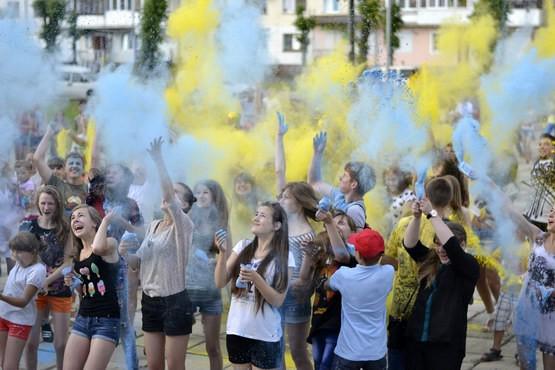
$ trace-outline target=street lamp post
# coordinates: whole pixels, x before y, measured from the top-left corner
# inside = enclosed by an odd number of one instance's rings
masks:
[[[355,13],[354,0],[349,0],[349,26],[350,44],[349,59],[354,65],[355,61]]]
[[[386,14],[386,21],[385,40],[386,54],[387,52],[386,59],[386,74],[388,73],[392,63],[391,56],[391,24],[392,20],[391,11],[392,3],[391,5],[392,0],[385,0]]]

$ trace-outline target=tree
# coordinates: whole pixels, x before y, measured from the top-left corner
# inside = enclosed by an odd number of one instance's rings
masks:
[[[77,53],[76,48],[77,42],[82,35],[83,35],[83,31],[79,30],[77,26],[78,15],[76,9],[76,0],[74,0],[73,5],[73,9],[68,18],[68,33],[72,40],[72,64],[77,64]]]
[[[305,7],[301,5],[296,8],[296,18],[294,24],[299,32],[299,34],[295,37],[301,46],[302,56],[302,65],[305,66],[307,57],[308,46],[310,43],[309,35],[312,29],[314,29],[316,25],[316,21],[314,17],[305,17],[304,15]]]
[[[33,5],[35,14],[43,19],[43,25],[40,37],[46,42],[46,48],[49,52],[53,52],[56,48],[56,41],[61,32],[61,23],[64,17],[66,4],[64,0],[34,0]]]
[[[508,0],[479,0],[474,6],[474,10],[470,17],[473,18],[478,18],[485,15],[491,15],[496,22],[498,30],[504,30],[508,18],[508,14],[510,10]]]
[[[360,18],[360,22],[359,26],[360,32],[358,43],[359,52],[358,59],[359,63],[367,63],[368,47],[368,40],[372,30],[378,29],[383,23],[383,11],[380,0],[361,0],[358,5],[358,11]]]
[[[141,29],[140,33],[141,41],[141,48],[137,66],[141,74],[147,75],[153,72],[160,63],[160,53],[159,46],[163,39],[163,32],[161,24],[166,18],[167,4],[167,0],[145,0],[141,22]]]
[[[389,55],[391,62],[393,59],[394,51],[400,47],[400,41],[398,36],[398,32],[400,31],[404,24],[401,14],[401,9],[399,5],[395,2],[391,2],[391,44],[389,49],[390,55]]]

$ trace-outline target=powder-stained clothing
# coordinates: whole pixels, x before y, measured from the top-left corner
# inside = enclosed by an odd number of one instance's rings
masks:
[[[185,291],[185,279],[187,259],[192,240],[193,222],[182,210],[175,200],[170,203],[168,209],[174,221],[171,225],[163,230],[158,231],[162,221],[158,220],[152,222],[147,230],[146,235],[137,254],[141,259],[140,279],[142,284],[144,293],[151,297],[165,297]]]
[[[189,257],[186,275],[186,288],[190,291],[194,290],[205,294],[204,298],[212,297],[217,300],[220,297],[219,290],[216,286],[214,276],[217,253],[217,248],[215,245],[215,232],[226,226],[218,223],[218,212],[216,207],[199,207],[195,205],[188,214],[195,226],[192,233],[192,243],[189,252]]]
[[[329,281],[329,288],[342,294],[341,309],[341,327],[337,345],[334,351],[336,355],[351,361],[374,361],[382,359],[387,353],[386,306],[386,299],[391,289],[395,272],[393,266],[376,264],[371,266],[358,265],[354,268],[342,267],[332,275]]]
[[[554,295],[555,287],[555,255],[547,251],[544,245],[535,243],[529,258],[528,269],[520,295],[516,310],[514,326],[514,332],[519,336],[530,338],[536,340],[539,349],[543,352],[555,355],[555,299]]]
[[[445,264],[441,264],[432,283],[428,284],[427,278],[420,281],[419,288],[413,310],[407,326],[409,337],[414,341],[424,343],[447,343],[461,353],[465,353],[468,305],[470,304],[479,275],[480,268],[478,263],[474,257],[463,250],[455,237],[451,237],[443,246],[450,262]],[[429,254],[436,252],[424,246],[420,241],[412,248],[407,248],[408,253],[418,263],[423,262]]]
[[[418,287],[418,267],[416,263],[409,255],[404,247],[403,242],[405,232],[409,224],[412,220],[414,216],[409,216],[401,219],[393,231],[386,245],[385,251],[385,255],[395,258],[398,262],[398,268],[395,276],[390,314],[393,318],[400,319],[407,319],[411,312],[416,294],[414,294]],[[427,245],[431,245],[435,232],[430,221],[424,217],[421,219],[420,230],[421,240]]]
[[[55,229],[45,229],[41,227],[38,222],[38,216],[29,216],[22,221],[19,227],[19,231],[25,231],[33,233],[41,243],[41,248],[39,252],[39,255],[42,262],[46,267],[47,275],[48,276],[55,272],[65,261],[65,247],[57,238]],[[49,285],[47,295],[53,297],[71,297],[72,295],[70,288],[65,285],[63,276],[54,281]]]
[[[60,192],[65,209],[67,215],[69,215],[74,207],[78,205],[86,203],[87,191],[87,184],[74,185],[70,184],[54,175],[53,174],[47,182],[47,185],[52,185]]]

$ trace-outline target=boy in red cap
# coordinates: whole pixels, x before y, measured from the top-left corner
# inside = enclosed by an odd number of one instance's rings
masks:
[[[386,299],[392,287],[394,275],[394,268],[390,265],[381,265],[380,260],[384,252],[384,240],[378,232],[370,229],[365,229],[350,236],[348,242],[354,246],[357,266],[353,268],[342,267],[332,275],[329,281],[329,288],[342,294],[341,328],[335,352],[335,357],[332,369],[337,370],[349,370],[353,369],[377,370],[386,369],[387,338],[386,323]]]

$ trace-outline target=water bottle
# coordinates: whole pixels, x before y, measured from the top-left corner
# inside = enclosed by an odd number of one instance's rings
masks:
[[[243,281],[239,276],[236,281],[236,287],[242,289],[242,288],[246,288],[248,287],[248,283],[245,281]],[[242,264],[240,265],[241,269],[250,270],[252,269],[252,265],[249,263],[245,264]]]

